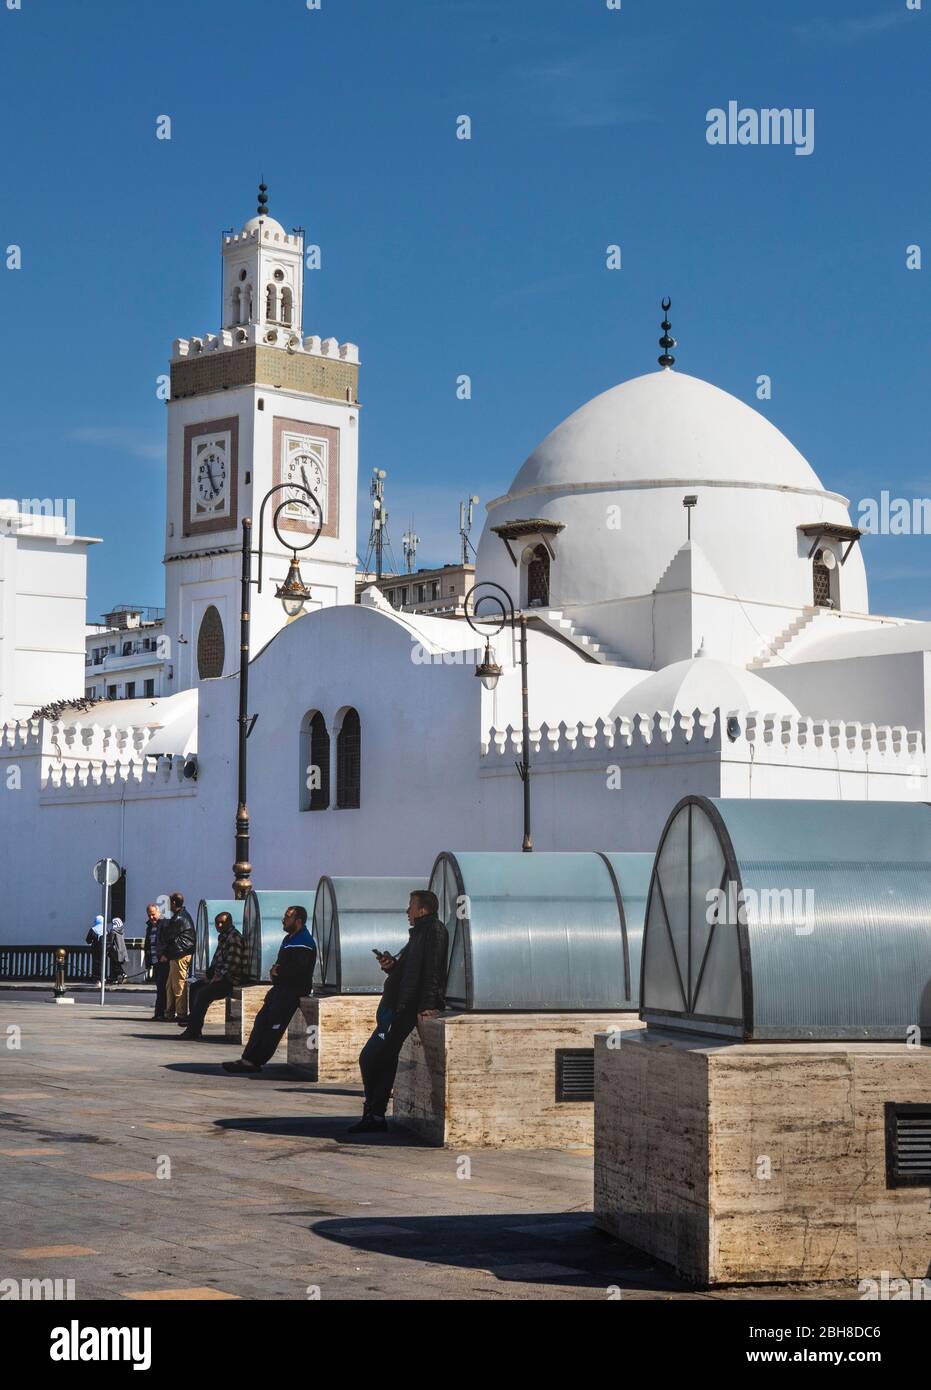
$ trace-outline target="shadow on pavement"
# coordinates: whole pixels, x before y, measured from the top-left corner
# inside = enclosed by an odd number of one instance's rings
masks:
[[[530,1214],[377,1217],[321,1220],[311,1227],[314,1234],[366,1253],[376,1253],[452,1267],[486,1270],[500,1281],[604,1289],[606,1299],[611,1286],[661,1293],[685,1291],[689,1286],[639,1252],[616,1241],[593,1227],[591,1213],[558,1212]]]
[[[363,1144],[384,1147],[431,1148],[416,1136],[402,1129],[390,1129],[384,1134],[347,1134],[347,1128],[359,1118],[358,1113],[333,1116],[294,1116],[220,1119],[214,1121],[218,1128],[247,1133],[274,1135],[312,1139],[324,1139],[343,1145]]]

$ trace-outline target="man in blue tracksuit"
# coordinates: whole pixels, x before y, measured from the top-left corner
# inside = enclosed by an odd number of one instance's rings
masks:
[[[307,925],[307,910],[298,904],[288,908],[281,919],[286,935],[275,964],[270,971],[272,985],[255,1020],[247,1045],[239,1061],[222,1063],[224,1070],[234,1073],[257,1073],[272,1056],[287,1028],[301,998],[310,994],[317,953],[315,943]]]

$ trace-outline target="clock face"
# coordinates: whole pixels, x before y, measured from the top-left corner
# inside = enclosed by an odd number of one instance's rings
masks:
[[[198,502],[206,509],[214,509],[221,504],[226,492],[227,474],[225,453],[213,448],[201,455],[197,465],[195,485]]]
[[[283,481],[293,485],[293,496],[298,500],[286,507],[286,515],[302,522],[310,528],[315,528],[321,516],[311,502],[305,506],[306,497],[305,488],[313,493],[320,505],[324,522],[327,514],[327,468],[324,454],[325,444],[311,449],[296,442],[288,451]]]
[[[192,439],[190,457],[189,503],[190,520],[193,524],[219,521],[230,516],[230,483],[232,472],[231,436],[228,431],[201,434]]]

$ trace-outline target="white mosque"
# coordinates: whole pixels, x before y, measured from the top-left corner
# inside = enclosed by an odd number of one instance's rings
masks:
[[[237,802],[237,729],[242,519],[250,517],[256,550],[262,499],[276,488],[262,518],[263,589],[252,597],[248,751],[252,878],[256,888],[312,888],[321,873],[428,875],[438,850],[520,849],[522,832],[520,643],[515,629],[474,631],[465,619],[395,612],[374,587],[355,604],[359,352],[353,344],[302,334],[304,241],[270,216],[263,187],[256,216],[222,242],[225,318],[218,332],[175,341],[167,441],[166,600],[172,694],[31,718],[33,709],[83,688],[85,537],[64,546],[10,514],[0,532],[0,760],[0,825],[6,850],[4,941],[64,942],[80,939],[98,902],[91,866],[107,854],[125,866],[127,931],[141,929],[145,903],[179,886],[189,899],[230,897]],[[928,801],[931,624],[870,614],[865,568],[846,498],[825,489],[810,464],[764,416],[710,384],[676,370],[666,318],[659,369],[615,387],[582,406],[543,440],[488,509],[476,563],[476,582],[501,590],[526,621],[533,844],[538,849],[653,850],[670,809],[682,795]],[[291,545],[305,545],[319,525],[319,538],[300,561],[312,600],[290,620],[275,595],[288,573]],[[475,677],[487,634],[501,676],[492,690]],[[308,486],[321,505],[318,519],[297,499]]]

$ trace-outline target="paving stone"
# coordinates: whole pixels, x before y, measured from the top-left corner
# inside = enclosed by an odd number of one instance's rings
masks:
[[[365,1144],[344,1133],[362,1108],[359,1088],[316,1086],[296,1079],[284,1063],[272,1063],[259,1078],[233,1079],[219,1067],[227,1048],[175,1046],[171,1031],[150,1020],[151,1000],[53,1010],[40,998],[2,996],[7,1021],[20,1023],[29,1042],[27,1076],[22,1054],[0,1051],[0,1228],[10,1261],[55,1261],[55,1277],[74,1278],[81,1299],[308,1299],[308,1288],[319,1288],[322,1300],[605,1300],[608,1285],[618,1284],[625,1300],[705,1297],[591,1227],[592,1159],[586,1153],[537,1150],[474,1150],[469,1180],[457,1178],[459,1151],[435,1149],[397,1130]],[[740,1297],[839,1297],[837,1286],[784,1290],[741,1290]],[[66,1071],[59,1060],[66,1045],[95,1060],[95,1069]],[[171,1177],[155,1180],[158,1157],[171,1158]],[[857,1298],[855,1287],[839,1296]]]

